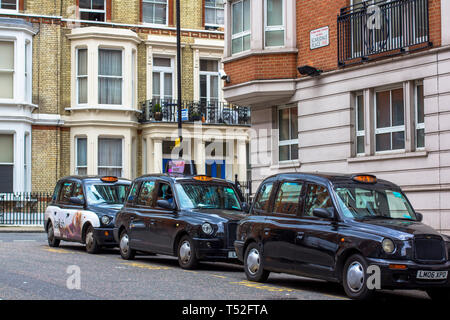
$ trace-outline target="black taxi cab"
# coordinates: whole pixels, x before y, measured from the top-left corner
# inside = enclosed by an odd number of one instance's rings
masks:
[[[56,185],[51,201],[46,209],[45,213],[44,226],[47,233],[48,243],[50,247],[56,247],[60,245],[60,241],[78,242],[86,244],[86,251],[89,253],[97,253],[102,246],[116,246],[113,235],[113,230],[115,215],[122,207],[131,184],[130,180],[109,176],[69,176],[59,180]]]
[[[275,175],[264,180],[258,190],[248,216],[239,223],[235,245],[238,258],[243,261],[247,280],[264,282],[271,272],[283,272],[341,283],[347,295],[354,299],[367,299],[376,289],[424,289],[432,299],[450,299],[450,294],[448,273],[450,269],[449,255],[450,239],[422,223],[422,214],[415,212],[406,196],[397,185],[370,175],[314,174],[293,173]]]
[[[121,211],[117,214],[114,231],[115,240],[119,242],[120,252],[123,259],[133,259],[137,251],[146,253],[172,255],[178,257],[179,265],[185,269],[194,269],[201,260],[217,261],[236,260],[234,246],[237,224],[245,215],[244,209],[248,208],[244,202],[241,194],[234,184],[229,181],[205,176],[189,176],[173,173],[153,175],[145,175],[134,180],[127,200]]]

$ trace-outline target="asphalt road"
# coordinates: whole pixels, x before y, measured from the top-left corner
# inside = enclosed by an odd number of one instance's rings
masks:
[[[78,300],[109,299],[215,300],[281,300],[285,299],[316,300],[346,300],[343,290],[339,285],[326,282],[282,274],[272,273],[267,283],[263,284],[246,281],[245,275],[240,265],[220,263],[202,263],[197,271],[189,271],[179,268],[175,257],[163,256],[139,256],[133,261],[122,260],[117,249],[107,249],[96,255],[87,254],[83,245],[62,242],[60,248],[51,248],[47,245],[45,233],[0,233],[0,300],[17,299],[47,300],[58,299]],[[427,295],[420,291],[379,291],[374,298],[380,301],[413,301],[419,299],[428,299]],[[80,289],[68,289],[67,282],[74,273],[68,273],[69,266],[78,266],[80,271]]]

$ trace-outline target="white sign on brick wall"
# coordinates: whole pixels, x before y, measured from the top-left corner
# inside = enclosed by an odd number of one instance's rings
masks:
[[[310,33],[310,48],[311,50],[315,49],[329,45],[329,28],[328,26],[313,30]]]

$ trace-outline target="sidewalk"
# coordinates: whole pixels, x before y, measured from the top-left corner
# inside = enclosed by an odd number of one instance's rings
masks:
[[[45,232],[44,227],[42,226],[26,226],[6,225],[0,225],[0,233],[41,233]]]

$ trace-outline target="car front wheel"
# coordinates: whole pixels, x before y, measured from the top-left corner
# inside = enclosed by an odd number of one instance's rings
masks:
[[[50,247],[58,247],[60,244],[60,240],[55,238],[53,225],[52,224],[50,221],[47,229],[47,233],[48,243]]]
[[[192,240],[189,236],[185,235],[181,239],[178,246],[178,261],[181,268],[186,269],[194,269],[196,268],[198,264],[198,260],[196,256],[196,251],[195,246]]]
[[[370,298],[373,293],[373,290],[370,290],[367,286],[367,269],[368,265],[364,257],[358,254],[353,254],[346,262],[343,271],[343,286],[346,293],[348,297],[358,300],[362,300]]]
[[[99,252],[100,248],[96,239],[94,235],[94,228],[91,226],[90,225],[86,233],[85,243],[86,245],[86,251],[91,254],[95,254]]]
[[[125,260],[133,260],[135,256],[136,252],[136,251],[130,248],[129,241],[129,237],[126,230],[123,230],[120,235],[119,246],[121,257]]]
[[[253,242],[246,248],[244,260],[244,268],[248,281],[264,282],[268,279],[270,272],[264,269],[263,262],[263,258],[261,254],[261,250],[258,244]]]

